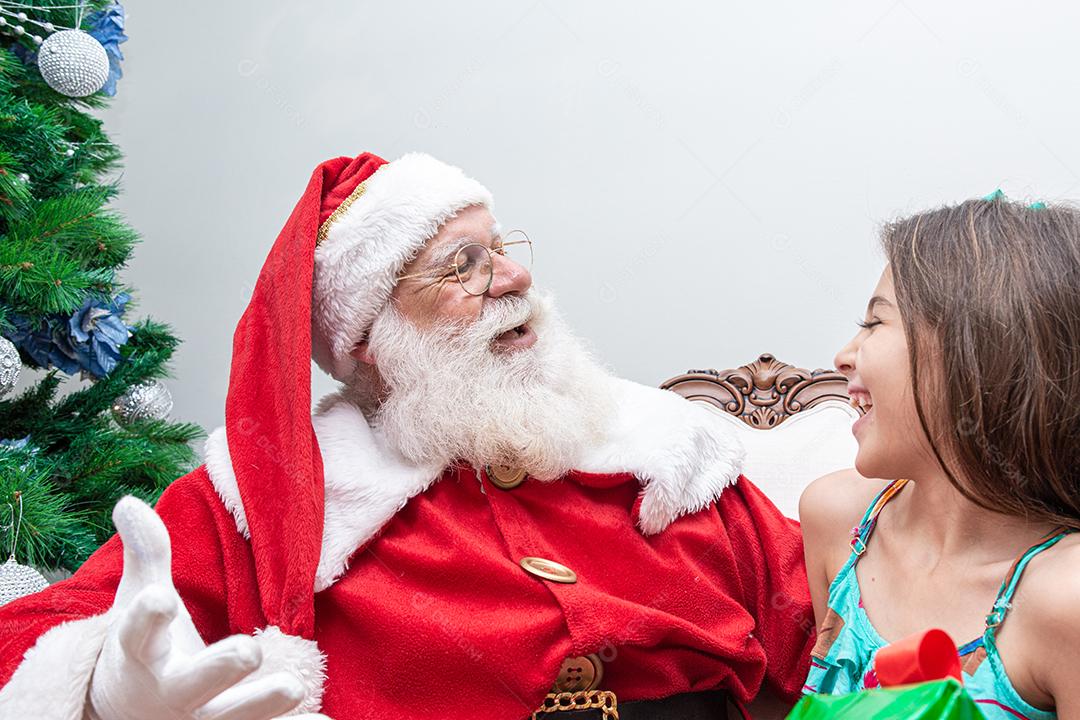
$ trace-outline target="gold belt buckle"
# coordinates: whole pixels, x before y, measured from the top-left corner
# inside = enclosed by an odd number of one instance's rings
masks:
[[[538,716],[551,713],[599,709],[606,720],[619,720],[617,705],[617,698],[612,691],[586,690],[587,691],[548,693],[545,697],[540,707],[533,712],[530,720],[538,720]]]

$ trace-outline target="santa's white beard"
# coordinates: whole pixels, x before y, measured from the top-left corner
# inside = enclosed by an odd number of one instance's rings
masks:
[[[519,467],[538,479],[556,479],[582,458],[582,448],[598,442],[611,409],[608,374],[592,357],[556,312],[550,298],[533,290],[526,294],[486,299],[481,315],[470,324],[448,323],[421,331],[389,305],[373,323],[369,343],[383,387],[382,397],[372,411],[372,420],[392,446],[413,462],[447,465],[460,459],[478,466],[490,464]],[[538,337],[533,347],[508,351],[493,350],[492,340],[507,330],[527,323]]]

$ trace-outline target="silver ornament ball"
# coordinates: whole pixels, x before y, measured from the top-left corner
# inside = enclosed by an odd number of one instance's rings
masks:
[[[122,425],[143,420],[163,420],[169,415],[173,406],[173,400],[167,388],[159,382],[151,380],[133,386],[116,400],[112,408],[113,417]]]
[[[48,587],[48,581],[34,568],[17,563],[13,556],[0,566],[0,606],[19,598],[42,590]]]
[[[72,29],[57,32],[49,36],[40,47],[38,55],[38,65],[43,78],[51,88],[69,97],[83,97],[95,93],[105,85],[109,72],[109,62],[106,52],[101,43],[84,31]]]
[[[17,383],[21,369],[21,361],[16,347],[8,338],[0,337],[0,397],[11,391]]]

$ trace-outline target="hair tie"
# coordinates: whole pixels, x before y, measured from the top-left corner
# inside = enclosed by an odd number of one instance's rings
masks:
[[[1005,200],[1005,193],[999,188],[981,199],[988,202],[993,202],[999,200]],[[1028,209],[1035,210],[1042,210],[1048,208],[1045,202],[1041,200],[1030,203],[1027,207]]]

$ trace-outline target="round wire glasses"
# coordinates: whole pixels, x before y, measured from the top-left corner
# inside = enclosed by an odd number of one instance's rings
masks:
[[[475,296],[484,295],[491,287],[494,277],[494,255],[498,254],[531,271],[533,257],[532,242],[524,231],[514,230],[504,236],[491,247],[478,243],[465,244],[458,249],[451,265],[398,277],[398,281],[418,277],[436,277],[452,271],[465,292]]]

